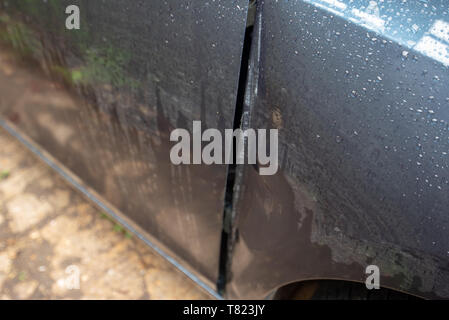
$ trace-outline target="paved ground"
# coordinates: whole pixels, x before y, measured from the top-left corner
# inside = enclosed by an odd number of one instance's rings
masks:
[[[155,253],[138,239],[133,237],[109,219],[74,190],[60,177],[36,158],[18,142],[0,128],[0,299],[195,299],[206,299],[210,297],[184,275]],[[79,290],[77,281],[79,274]]]

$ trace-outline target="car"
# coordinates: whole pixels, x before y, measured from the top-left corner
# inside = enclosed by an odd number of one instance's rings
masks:
[[[72,102],[42,100],[34,105],[20,103],[21,93],[0,74],[0,126],[14,135],[96,205],[153,248],[214,297],[232,299],[310,298],[323,299],[449,299],[449,4],[442,0],[238,0],[190,1],[170,0],[134,1],[50,0],[44,1],[0,0],[0,37],[2,45],[36,73],[62,85],[72,98]],[[276,169],[261,175],[268,162],[245,155],[251,129],[277,133],[263,147],[268,154],[276,155]],[[189,143],[182,156],[201,160],[171,162],[170,155],[180,136],[172,132],[186,132]],[[230,161],[203,161],[207,149],[212,160],[224,146],[232,155]],[[223,146],[224,140],[208,149],[225,130],[243,133]],[[201,120],[202,136],[193,126]]]

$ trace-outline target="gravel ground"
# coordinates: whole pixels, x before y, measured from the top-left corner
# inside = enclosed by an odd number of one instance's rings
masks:
[[[124,230],[109,219],[68,185],[63,179],[31,154],[28,150],[0,128],[0,299],[206,299],[210,297],[184,275],[155,253],[141,241]]]

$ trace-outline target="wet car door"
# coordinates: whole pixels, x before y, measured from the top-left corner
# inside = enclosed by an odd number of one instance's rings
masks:
[[[17,92],[13,84],[2,74],[0,113],[2,126],[21,139],[90,198],[166,256],[193,278],[207,287],[214,287],[217,281],[223,208],[227,169],[226,165],[208,166],[204,165],[174,166],[170,160],[170,132],[177,127],[192,132],[192,120],[200,120],[203,128],[232,129],[247,14],[247,1],[181,1],[177,0],[125,1],[58,0],[36,1],[17,0],[13,1],[0,1],[2,41],[28,64],[44,70],[51,82],[64,84],[74,98],[70,101],[54,99],[21,104],[22,92]],[[66,8],[76,4],[80,10],[80,30],[66,30]],[[38,83],[33,90],[41,90]]]
[[[245,126],[252,128],[275,128],[279,130],[279,171],[273,176],[259,175],[255,166],[242,166],[236,180],[242,187],[235,203],[233,247],[228,297],[262,298],[285,284],[312,279],[334,279],[364,282],[366,278],[365,269],[369,264],[379,266],[382,286],[430,298],[448,298],[449,200],[448,122],[449,118],[449,9],[446,1],[299,0],[295,1],[259,1],[254,29],[247,100]]]

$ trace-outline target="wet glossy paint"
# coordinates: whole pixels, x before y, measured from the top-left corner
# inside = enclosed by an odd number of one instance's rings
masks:
[[[20,105],[20,94],[6,78],[2,80],[2,98],[0,108],[2,116],[55,158],[103,198],[129,218],[145,232],[144,236],[154,238],[214,289],[217,279],[223,206],[227,169],[226,165],[208,166],[176,166],[171,164],[169,156],[171,145],[169,134],[175,128],[183,128],[192,131],[192,120],[201,120],[204,128],[232,128],[247,11],[247,1],[215,1],[208,3],[179,1],[1,1],[2,38],[24,61],[42,67],[55,82],[65,84],[72,93],[74,103],[37,101],[35,105]],[[81,26],[79,30],[65,30],[65,7],[70,4],[78,4],[81,14]]]
[[[260,177],[250,165],[242,170],[240,194],[236,202],[231,278],[227,296],[262,298],[281,285],[307,279],[342,279],[365,282],[365,267],[372,264],[380,267],[381,285],[427,297],[449,297],[449,236],[449,159],[447,153],[449,144],[449,71],[444,59],[419,52],[414,45],[436,21],[449,21],[448,5],[441,1],[405,1],[396,5],[391,1],[267,1],[259,2],[252,58],[253,84],[248,93],[248,123],[250,127],[279,128],[280,173],[271,177]],[[368,24],[375,18],[363,21],[354,19],[355,9],[387,21],[381,29]],[[417,33],[404,31],[415,24],[420,26]]]
[[[242,128],[279,129],[279,171],[273,176],[260,176],[255,165],[238,166],[233,189],[232,226],[228,244],[226,298],[264,298],[284,284],[310,279],[340,279],[364,282],[366,265],[380,266],[381,285],[425,297],[449,298],[449,57],[449,9],[445,1],[260,0],[257,5],[243,106],[241,124]],[[24,133],[72,172],[104,200],[121,211],[116,217],[129,219],[148,243],[167,248],[174,263],[211,288],[215,286],[218,277],[222,220],[228,166],[177,166],[171,165],[169,133],[175,128],[191,129],[192,120],[200,120],[205,128],[233,128],[248,5],[246,1],[65,1],[41,1],[0,1],[1,40],[23,60],[40,66],[55,83],[63,83],[73,95],[74,104],[57,101],[36,101],[36,105],[20,104],[20,93],[7,78],[0,79],[0,113],[8,124]],[[64,6],[77,3],[81,10],[81,32],[64,31]]]

